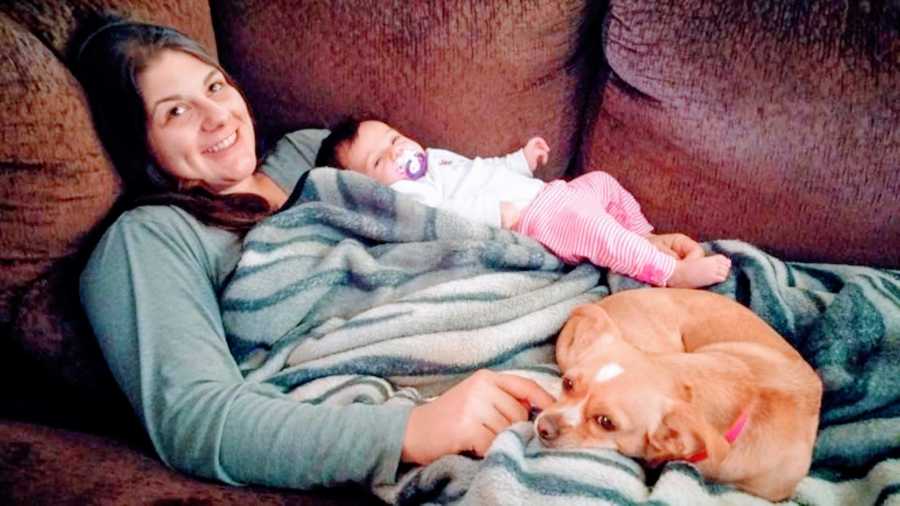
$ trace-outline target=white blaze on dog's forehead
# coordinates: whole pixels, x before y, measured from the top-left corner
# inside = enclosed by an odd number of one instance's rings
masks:
[[[624,370],[618,363],[612,362],[600,367],[594,377],[594,382],[598,383],[608,381],[614,378],[624,372]]]
[[[582,420],[582,411],[586,400],[583,399],[577,404],[566,409],[560,413],[563,420],[568,426],[573,427],[579,424]]]

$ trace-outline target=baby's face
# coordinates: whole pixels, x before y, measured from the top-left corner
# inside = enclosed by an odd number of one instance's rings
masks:
[[[404,172],[396,169],[395,162],[401,151],[405,149],[416,151],[423,151],[422,147],[414,141],[404,136],[388,125],[379,121],[365,121],[360,124],[357,136],[352,143],[338,149],[338,159],[345,168],[364,174],[385,185],[389,185],[406,178]]]

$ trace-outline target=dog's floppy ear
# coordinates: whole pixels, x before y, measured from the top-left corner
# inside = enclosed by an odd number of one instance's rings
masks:
[[[664,415],[660,424],[648,437],[648,442],[646,460],[651,461],[688,460],[693,457],[706,458],[713,462],[718,463],[725,457],[729,449],[729,445],[723,434],[710,425],[702,415],[694,411],[688,403],[679,400],[673,402],[670,408]]]
[[[562,372],[564,372],[578,361],[579,357],[583,357],[586,350],[596,343],[599,337],[607,335],[619,336],[619,330],[604,309],[596,304],[592,303],[580,305],[574,308],[567,322],[564,326],[559,335],[556,347],[556,360]]]

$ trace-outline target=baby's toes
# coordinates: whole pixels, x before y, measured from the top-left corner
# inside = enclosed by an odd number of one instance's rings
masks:
[[[719,255],[717,259],[717,267],[716,271],[721,281],[727,278],[731,265],[730,259],[724,256]]]

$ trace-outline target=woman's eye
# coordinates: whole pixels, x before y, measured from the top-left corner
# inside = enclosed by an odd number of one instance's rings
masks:
[[[183,114],[187,112],[187,108],[183,105],[179,105],[171,108],[168,112],[168,116],[173,118],[182,116]]]
[[[565,377],[562,382],[562,387],[564,391],[571,391],[574,387],[574,383],[571,378]]]
[[[596,422],[606,431],[616,431],[616,426],[613,422],[608,416],[604,415],[600,415],[595,418]]]
[[[211,83],[209,87],[209,91],[213,93],[220,91],[224,86],[224,85],[221,81],[217,81],[212,83]]]

